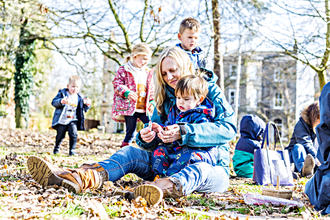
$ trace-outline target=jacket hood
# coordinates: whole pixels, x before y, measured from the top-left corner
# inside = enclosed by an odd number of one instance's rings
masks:
[[[257,140],[258,138],[258,136],[260,136],[263,134],[266,127],[266,125],[264,121],[257,116],[253,115],[245,115],[242,119],[240,123],[240,129],[241,137],[243,138],[247,138]]]
[[[190,53],[196,55],[194,54],[198,55],[204,52],[203,51],[199,46],[196,46],[192,51],[186,50],[182,48],[181,43],[176,44],[177,47],[179,47],[187,53]]]
[[[123,65],[124,69],[129,72],[133,72],[134,71],[131,67],[129,63],[131,62],[129,61]],[[146,65],[143,69],[148,72],[150,71],[150,70]]]
[[[304,121],[307,125],[311,126],[311,123],[308,115],[307,108],[308,110],[308,106],[307,106],[301,111],[300,116]]]
[[[200,68],[199,71],[201,71],[205,80],[209,83],[213,83],[215,84],[217,82],[218,78],[218,76],[216,75],[210,70],[204,68]]]

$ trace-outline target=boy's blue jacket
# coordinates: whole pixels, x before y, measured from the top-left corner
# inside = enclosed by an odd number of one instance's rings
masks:
[[[210,122],[214,122],[214,106],[212,102],[207,98],[205,98],[201,104],[195,108],[184,112],[180,112],[180,111],[175,104],[170,110],[167,121],[165,122],[165,126],[167,126],[180,123],[199,123]],[[180,145],[178,141],[174,141],[172,147],[176,147]]]
[[[179,43],[175,45],[178,47],[179,47],[188,54],[190,58],[192,63],[193,63],[195,69],[204,68],[205,68],[206,64],[206,61],[203,56],[203,51],[200,47],[196,46],[192,51],[186,50],[182,48],[181,43]]]
[[[208,83],[208,89],[209,91],[207,97],[213,102],[215,109],[214,118],[214,122],[209,122],[198,124],[183,124],[184,129],[181,129],[181,140],[179,140],[180,145],[186,145],[190,147],[212,147],[217,146],[218,153],[217,160],[217,165],[223,166],[229,175],[229,147],[228,142],[234,138],[236,134],[236,128],[235,124],[234,111],[227,101],[219,86],[215,84],[217,77],[213,72],[206,70],[205,78]],[[175,106],[176,100],[174,93],[174,89],[167,85],[166,84],[165,92],[166,98],[163,104],[165,112],[165,115],[159,115],[155,108],[151,121],[160,124],[165,124],[171,107]],[[139,146],[145,149],[151,150],[158,146],[158,142],[156,138],[151,143],[146,143],[140,138],[140,133],[138,133],[136,141]]]
[[[180,112],[177,107],[176,105],[171,108],[169,113],[167,122],[165,123],[166,127],[168,125],[172,125],[178,123],[194,123],[213,122],[214,120],[214,106],[212,102],[207,98],[205,98],[201,104],[195,108],[184,112]]]
[[[61,104],[61,100],[66,96],[66,92],[69,90],[66,88],[65,89],[59,90],[58,94],[56,95],[51,104],[56,108],[54,114],[52,122],[52,128],[53,128],[58,124],[60,117],[63,112],[63,111],[65,104]],[[88,107],[88,106],[83,103],[83,98],[84,98],[79,92],[78,94],[78,103],[76,111],[77,118],[78,120],[77,125],[77,129],[80,130],[85,130],[84,123],[85,119],[84,116],[84,112],[87,112],[90,108],[91,106]]]
[[[253,115],[245,115],[242,119],[240,123],[240,130],[241,136],[239,140],[236,145],[235,152],[233,158],[233,164],[234,170],[237,176],[242,177],[252,178],[253,174],[254,158],[254,150],[262,147],[259,140],[258,141],[258,136],[262,136],[265,130],[266,126],[265,122],[257,116]]]

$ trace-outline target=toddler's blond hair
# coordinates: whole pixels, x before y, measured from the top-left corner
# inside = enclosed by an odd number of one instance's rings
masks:
[[[133,57],[139,55],[147,55],[151,57],[152,53],[152,51],[148,45],[147,43],[138,43],[140,44],[135,45],[132,50],[132,53],[126,57],[125,56],[124,63],[127,63],[128,61],[132,61]]]
[[[73,75],[69,77],[69,84],[73,83],[71,82],[76,82],[81,84],[81,78],[77,75]]]

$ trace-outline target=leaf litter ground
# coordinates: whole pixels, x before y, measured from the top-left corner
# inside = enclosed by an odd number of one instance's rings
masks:
[[[87,161],[100,161],[107,158],[118,150],[124,136],[115,134],[79,133],[77,147],[78,157],[68,157],[68,137],[63,141],[60,154],[56,156],[52,155],[56,132],[52,131],[45,133],[14,129],[16,130],[0,130],[0,218],[5,219],[127,219],[257,219],[278,218],[301,219],[323,219],[327,218],[314,210],[304,192],[304,187],[307,180],[302,177],[293,188],[293,199],[304,203],[304,208],[268,205],[248,205],[244,203],[243,194],[248,193],[261,193],[261,187],[256,185],[249,179],[237,178],[232,175],[230,179],[230,187],[226,193],[195,193],[175,200],[170,198],[166,199],[157,207],[147,207],[144,199],[138,198],[130,202],[114,194],[117,190],[130,189],[144,182],[133,174],[129,174],[114,183],[107,181],[102,190],[94,191],[88,191],[82,194],[72,194],[62,187],[42,187],[32,179],[26,168],[26,162],[29,155],[36,155],[58,166],[74,168]],[[231,142],[231,157],[235,147]]]

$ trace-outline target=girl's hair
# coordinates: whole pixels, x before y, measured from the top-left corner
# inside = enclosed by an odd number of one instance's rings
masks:
[[[320,117],[319,102],[317,101],[307,106],[302,110],[301,115],[301,116],[307,124],[311,126],[315,126],[316,121],[320,119]]]
[[[206,97],[208,92],[208,88],[206,80],[203,77],[195,75],[189,75],[182,77],[178,82],[175,88],[175,94],[177,97],[177,94],[185,95],[190,95],[194,96],[195,99],[199,99],[202,95],[204,98]]]
[[[140,44],[135,45],[132,50],[132,53],[126,57],[125,56],[124,63],[127,63],[128,61],[132,61],[133,57],[139,55],[147,55],[151,57],[152,53],[152,51],[148,45],[147,43],[138,43]]]
[[[200,73],[195,70],[191,61],[190,60],[189,56],[180,48],[176,46],[172,46],[165,49],[164,50],[160,55],[157,61],[156,67],[155,90],[155,99],[157,111],[162,115],[165,115],[165,110],[164,112],[163,104],[165,100],[165,95],[166,83],[163,78],[162,71],[162,61],[167,57],[169,57],[173,59],[178,65],[180,69],[181,77],[188,75],[201,75]]]

